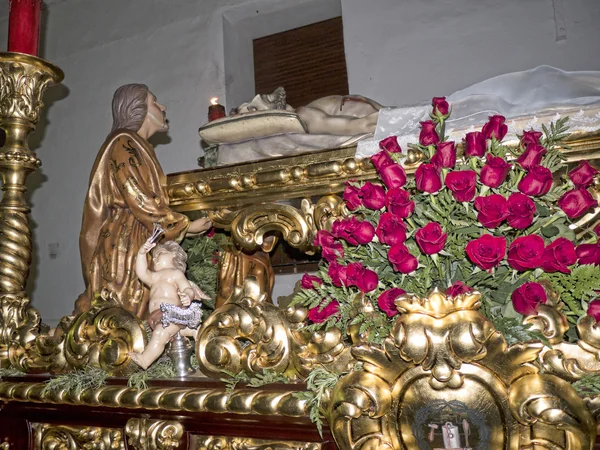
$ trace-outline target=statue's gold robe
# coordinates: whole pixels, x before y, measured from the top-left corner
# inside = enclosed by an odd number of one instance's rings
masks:
[[[80,250],[82,267],[86,290],[76,301],[74,314],[89,310],[94,294],[106,288],[114,294],[123,307],[142,318],[147,316],[149,291],[135,275],[135,262],[138,250],[153,232],[153,223],[159,223],[165,231],[165,240],[180,240],[189,226],[189,218],[170,209],[165,176],[152,146],[136,133],[126,130],[117,130],[108,136],[97,157],[90,176],[89,188],[84,207],[80,239]]]

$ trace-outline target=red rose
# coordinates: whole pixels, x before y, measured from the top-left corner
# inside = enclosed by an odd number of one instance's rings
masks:
[[[504,124],[505,120],[505,117],[500,115],[495,115],[490,117],[489,116],[489,121],[482,127],[482,132],[486,139],[490,139],[493,137],[495,137],[497,141],[501,141],[508,131],[508,127]]]
[[[435,115],[437,113],[442,116],[447,116],[449,112],[449,105],[447,101],[446,102],[446,97],[434,97],[432,100],[433,111]]]
[[[470,260],[483,270],[487,270],[497,266],[505,256],[506,252],[506,240],[503,236],[495,237],[489,234],[485,234],[479,238],[469,242],[466,246],[465,250]]]
[[[537,145],[539,144],[539,140],[541,137],[543,133],[541,132],[530,130],[532,131],[524,131],[522,136],[520,140],[521,145],[525,148],[527,148],[532,145]]]
[[[563,237],[559,237],[546,247],[544,251],[543,258],[542,269],[549,274],[558,271],[569,274],[572,271],[567,267],[573,265],[577,261],[577,257],[575,249],[574,243]]]
[[[391,189],[396,188],[400,188],[406,184],[406,173],[404,169],[401,165],[397,164],[391,164],[393,165],[388,165],[378,170],[378,173],[381,179],[387,187]]]
[[[529,172],[518,184],[518,189],[523,193],[530,196],[541,196],[546,194],[551,188],[553,180],[551,171],[543,166],[536,166],[531,168]]]
[[[362,199],[364,206],[369,209],[374,210],[378,210],[382,208],[385,204],[386,195],[383,187],[379,185],[374,184],[370,182],[366,182],[360,190],[360,195]]]
[[[343,197],[349,210],[353,211],[362,205],[362,202],[360,196],[360,189],[354,186],[348,184],[345,188],[343,193]]]
[[[448,173],[445,180],[445,184],[452,193],[456,201],[461,202],[470,202],[475,195],[477,182],[477,173],[471,170],[467,170],[465,171],[453,171]]]
[[[600,240],[597,244],[583,244],[579,245],[576,249],[577,258],[580,265],[600,265]]]
[[[589,303],[587,311],[586,315],[593,316],[597,323],[600,319],[600,298]]]
[[[403,218],[407,218],[414,212],[415,206],[415,202],[410,199],[410,194],[408,191],[401,189],[389,189],[386,195],[386,207],[389,212],[395,215]]]
[[[406,274],[410,273],[416,270],[418,266],[418,262],[417,258],[410,253],[407,247],[403,244],[398,244],[393,246],[392,246],[388,252],[388,259],[392,264],[394,271]]]
[[[403,243],[406,239],[406,226],[403,222],[400,217],[388,212],[381,215],[379,221],[376,232],[380,242],[391,246]]]
[[[507,261],[512,268],[519,271],[523,271],[540,267],[542,265],[545,247],[544,241],[542,237],[537,235],[527,235],[514,240],[509,247],[508,256]]]
[[[558,201],[559,206],[570,219],[578,218],[588,211],[590,208],[598,206],[598,203],[586,188],[580,187],[575,189],[568,191],[561,196]]]
[[[415,239],[417,244],[423,253],[430,255],[439,253],[445,246],[448,235],[447,233],[443,233],[441,226],[435,222],[430,222],[415,232]]]
[[[311,290],[315,288],[315,284],[318,285],[322,285],[322,281],[319,277],[311,275],[307,273],[305,273],[302,278],[301,283],[302,288]]]
[[[527,196],[521,193],[512,193],[507,200],[509,214],[507,218],[507,223],[512,227],[516,229],[524,229],[530,226],[533,220],[536,209],[535,203]]]
[[[398,314],[398,310],[395,305],[395,300],[406,293],[403,289],[397,288],[391,288],[391,289],[384,291],[378,298],[377,302],[380,309],[387,314],[388,317],[392,317]]]
[[[482,132],[468,132],[465,137],[465,155],[471,157],[481,157],[485,154],[486,148],[486,138]]]
[[[212,226],[208,232],[207,232],[205,236],[210,238],[214,236],[216,232],[216,229],[213,227]]]
[[[593,182],[594,177],[600,172],[591,166],[587,161],[580,161],[579,165],[574,169],[569,172],[569,177],[576,187],[586,187],[590,186]]]
[[[529,282],[524,284],[513,292],[512,297],[511,295],[513,306],[515,311],[523,315],[528,315],[537,314],[539,305],[541,304],[545,304],[547,300],[546,292],[541,284],[534,282]]]
[[[472,291],[472,288],[467,285],[461,281],[457,281],[451,285],[446,291],[446,295],[450,297],[455,297],[466,293]]]
[[[331,279],[332,283],[333,284],[338,287],[341,287],[342,285],[347,286],[347,267],[341,265],[336,262],[331,262],[328,268],[328,274]]]
[[[365,268],[360,262],[352,263],[347,265],[346,276],[347,284],[356,286],[361,292],[369,292],[375,289],[379,282],[377,274],[373,271]]]
[[[331,316],[339,312],[339,303],[333,299],[327,306],[323,307],[319,306],[312,308],[308,311],[307,318],[314,323],[321,323]]]
[[[444,142],[441,142],[436,145],[437,150],[431,159],[431,163],[438,168],[453,168],[456,163],[457,152],[455,144],[453,141],[448,141]]]
[[[474,206],[479,213],[477,219],[485,228],[495,228],[501,224],[509,215],[508,208],[508,202],[501,194],[493,194],[485,197],[480,196],[475,199]]]
[[[392,159],[387,151],[382,151],[372,156],[371,155],[371,160],[377,171],[378,171],[384,167],[390,165],[395,164],[394,160]]]
[[[321,230],[317,232],[317,234],[314,243],[315,247],[322,247],[322,257],[326,260],[330,262],[334,261],[339,257],[344,257],[343,246],[340,242],[338,242],[332,234],[325,230]]]
[[[507,163],[502,157],[496,157],[488,153],[486,157],[486,163],[482,168],[480,174],[480,180],[482,184],[492,188],[498,188],[504,181],[511,168],[511,164]]]
[[[397,136],[391,136],[389,137],[384,139],[380,141],[379,140],[379,145],[380,149],[385,150],[386,150],[391,153],[401,153],[402,151],[400,145],[399,145],[397,140]]]
[[[434,193],[439,191],[442,186],[442,182],[440,174],[438,170],[434,165],[430,164],[421,164],[417,169],[415,173],[416,188],[421,191],[430,193]]]
[[[525,169],[530,169],[540,164],[544,155],[547,153],[546,149],[540,145],[536,144],[531,144],[533,145],[528,146],[524,152],[518,157],[516,161]]]
[[[375,232],[373,225],[367,221],[360,221],[356,219],[357,218],[353,216],[344,219],[335,221],[332,226],[332,232],[335,237],[344,239],[349,243],[353,245],[363,245],[371,242],[374,236]]]
[[[440,139],[435,129],[436,125],[431,120],[427,120],[429,121],[420,122],[421,126],[421,131],[419,137],[419,141],[421,145],[426,146],[437,144],[440,140]]]

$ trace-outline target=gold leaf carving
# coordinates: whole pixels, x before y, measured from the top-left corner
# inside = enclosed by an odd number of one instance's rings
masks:
[[[32,423],[33,437],[34,450],[52,450],[56,449],[67,450],[77,450],[81,449],[92,450],[126,450],[122,430],[118,429],[83,426],[71,426],[37,423]]]
[[[183,427],[179,422],[173,421],[154,420],[146,419],[129,419],[125,428],[128,439],[128,444],[136,450],[171,450],[179,447],[184,431]]]
[[[208,436],[193,436],[191,439],[190,450],[320,450],[323,446],[318,443],[313,443],[289,441],[256,439],[240,437]]]

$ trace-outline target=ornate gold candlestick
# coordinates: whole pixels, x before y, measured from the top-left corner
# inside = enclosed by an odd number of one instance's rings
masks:
[[[31,260],[31,230],[28,220],[29,206],[25,198],[26,188],[25,184],[27,176],[42,164],[35,154],[30,150],[28,144],[28,136],[35,128],[43,105],[42,98],[45,88],[50,84],[59,82],[65,77],[61,69],[37,57],[18,53],[0,53],[0,126],[6,133],[5,145],[0,149],[0,173],[3,195],[0,205],[0,294],[2,310],[0,316],[0,362],[6,358],[8,349],[12,343],[23,345],[35,336],[23,328],[33,319],[32,314],[39,320],[38,311],[26,313],[28,301],[23,292],[29,271]],[[35,323],[29,323],[28,327],[36,327]]]

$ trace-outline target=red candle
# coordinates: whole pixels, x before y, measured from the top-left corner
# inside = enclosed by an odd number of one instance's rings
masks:
[[[211,121],[221,118],[226,116],[225,109],[223,105],[218,104],[218,97],[217,99],[216,97],[211,99],[211,105],[209,106],[208,113],[208,120]]]
[[[8,52],[17,52],[24,53],[36,56],[38,55],[40,21],[41,16],[42,0],[9,0],[10,8],[9,23]]]

